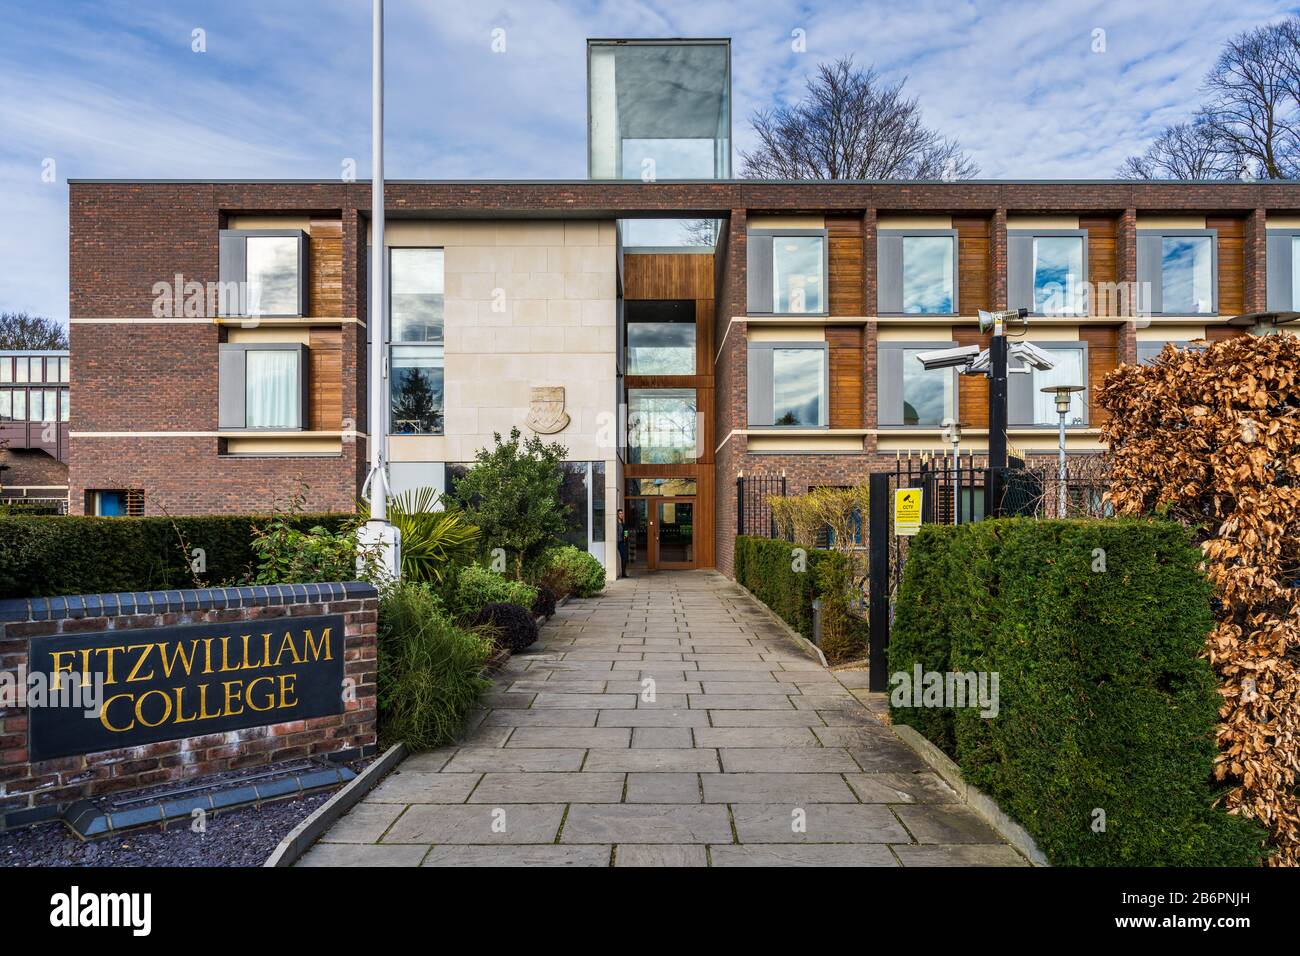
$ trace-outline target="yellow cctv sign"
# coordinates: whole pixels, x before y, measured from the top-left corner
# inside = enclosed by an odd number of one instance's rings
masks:
[[[895,533],[899,535],[914,535],[920,530],[923,494],[922,489],[916,488],[896,489],[894,500],[894,517]]]

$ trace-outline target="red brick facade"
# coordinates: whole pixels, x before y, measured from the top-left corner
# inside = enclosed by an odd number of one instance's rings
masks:
[[[715,542],[718,566],[729,571],[735,523],[734,479],[739,471],[785,467],[795,487],[813,480],[838,483],[861,478],[876,448],[875,362],[877,345],[875,251],[878,216],[924,213],[987,219],[990,224],[990,295],[994,308],[1006,307],[1007,217],[1037,214],[1103,217],[1116,222],[1116,271],[1119,282],[1136,282],[1136,227],[1139,216],[1191,214],[1244,219],[1244,305],[1248,311],[1265,307],[1265,215],[1300,209],[1298,187],[1277,183],[976,182],[885,184],[834,182],[778,183],[740,180],[708,183],[576,182],[391,182],[386,193],[390,215],[441,218],[618,218],[633,215],[712,217],[727,220],[718,254],[715,423],[717,510]],[[351,509],[366,470],[365,328],[356,322],[343,323],[343,412],[345,424],[361,434],[336,457],[222,457],[217,436],[217,326],[201,321],[162,323],[150,320],[154,283],[182,274],[187,280],[212,281],[218,277],[218,231],[233,215],[294,215],[340,219],[343,227],[343,316],[365,323],[367,182],[128,183],[88,181],[71,183],[72,446],[70,480],[72,511],[81,511],[87,489],[141,488],[147,513],[265,509],[306,483],[312,510]],[[754,456],[746,448],[746,323],[746,279],[746,225],[749,215],[785,213],[860,216],[863,228],[864,428],[863,454]],[[1136,357],[1135,326],[1120,322],[1117,347],[1122,361]],[[104,432],[165,433],[115,437]],[[115,325],[92,320],[127,319]]]

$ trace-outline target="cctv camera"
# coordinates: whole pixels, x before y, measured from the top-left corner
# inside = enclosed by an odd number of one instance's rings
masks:
[[[1029,342],[1023,341],[1010,344],[1009,357],[1019,359],[1034,370],[1045,371],[1050,370],[1055,367],[1056,362],[1049,353]]]
[[[966,366],[978,356],[980,350],[977,344],[955,348],[934,350],[920,353],[916,356],[926,370],[933,370]]]

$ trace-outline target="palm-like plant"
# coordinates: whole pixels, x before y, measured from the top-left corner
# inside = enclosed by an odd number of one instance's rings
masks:
[[[460,510],[451,508],[437,509],[440,497],[433,488],[423,487],[400,493],[389,502],[388,519],[399,528],[401,536],[401,561],[403,578],[411,581],[440,584],[457,565],[468,563],[476,554],[481,529],[466,520]]]

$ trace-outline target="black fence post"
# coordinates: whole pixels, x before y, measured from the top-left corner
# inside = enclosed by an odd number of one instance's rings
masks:
[[[743,475],[736,478],[736,507],[737,535],[746,535],[745,525],[744,480]]]
[[[890,475],[886,473],[872,473],[869,479],[869,691],[885,692],[888,688],[887,651],[889,640],[889,535]]]

